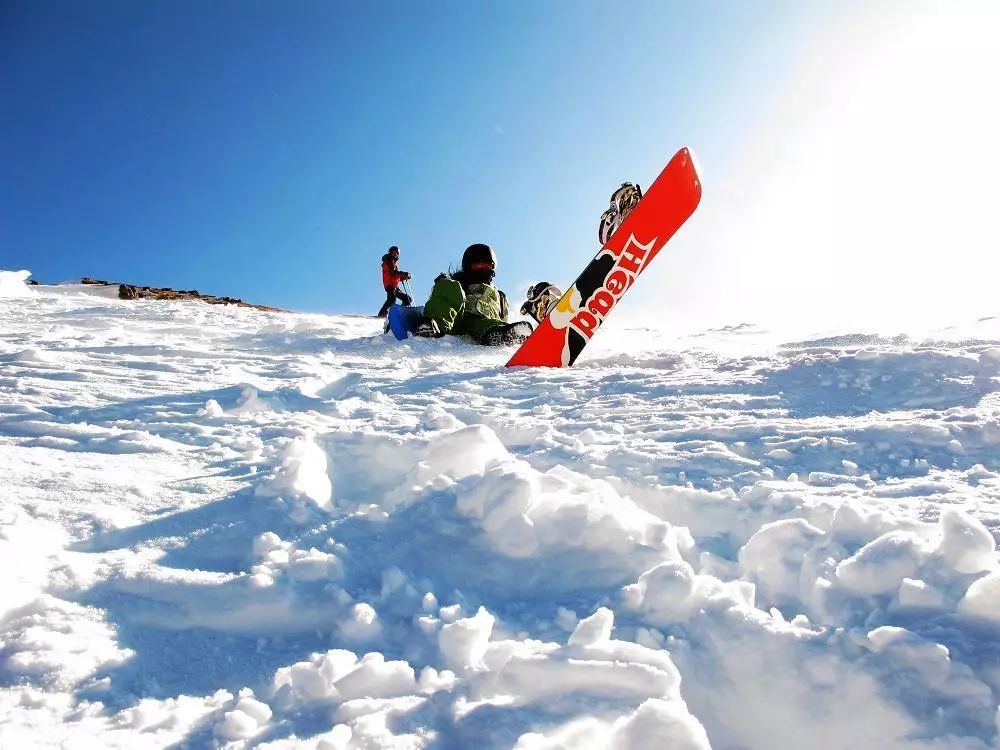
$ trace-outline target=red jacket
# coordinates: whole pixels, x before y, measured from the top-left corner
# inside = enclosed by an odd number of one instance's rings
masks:
[[[382,272],[383,287],[397,287],[401,280],[407,277],[405,272],[399,271],[397,267],[398,260],[387,254],[382,257],[382,262],[381,266]]]

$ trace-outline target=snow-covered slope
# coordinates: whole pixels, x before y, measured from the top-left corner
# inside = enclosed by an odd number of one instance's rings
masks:
[[[573,370],[503,369],[508,354],[452,340],[395,342],[373,319],[272,313],[194,303],[118,302],[77,287],[39,288],[0,304],[0,747],[116,747],[503,748],[980,749],[996,747],[1000,685],[1000,336],[993,320],[924,340],[853,335],[783,344],[746,325],[678,340],[652,330],[608,327]]]

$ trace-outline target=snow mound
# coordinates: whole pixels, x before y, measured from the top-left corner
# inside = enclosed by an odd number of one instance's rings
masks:
[[[6,271],[0,270],[0,298],[8,298],[29,297],[32,295],[32,291],[26,283],[27,279],[31,276],[31,272],[26,270],[16,271]]]
[[[290,314],[203,304],[125,304],[78,285],[26,289],[22,274],[6,273],[0,285],[28,295],[0,300],[0,562],[5,572],[0,601],[0,745],[13,747],[440,748],[816,748],[820,750],[987,750],[998,738],[1000,570],[1000,318],[922,338],[864,333],[792,342],[743,326],[680,339],[626,325],[591,342],[583,367],[561,370],[502,367],[509,354],[456,340],[397,342],[371,318]]]

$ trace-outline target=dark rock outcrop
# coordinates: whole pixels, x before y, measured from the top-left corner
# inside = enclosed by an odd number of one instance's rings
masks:
[[[237,298],[201,294],[197,290],[179,291],[168,288],[159,288],[121,283],[117,285],[119,299],[128,300],[152,299],[157,300],[198,300],[211,304],[226,304],[252,308],[262,310],[284,312],[279,308],[249,303]],[[84,277],[80,283],[92,285],[114,286],[111,282]]]

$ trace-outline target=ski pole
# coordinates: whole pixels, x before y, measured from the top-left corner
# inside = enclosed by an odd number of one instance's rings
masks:
[[[413,296],[409,286],[408,281],[404,279],[402,283],[404,291],[411,300],[412,304]]]

